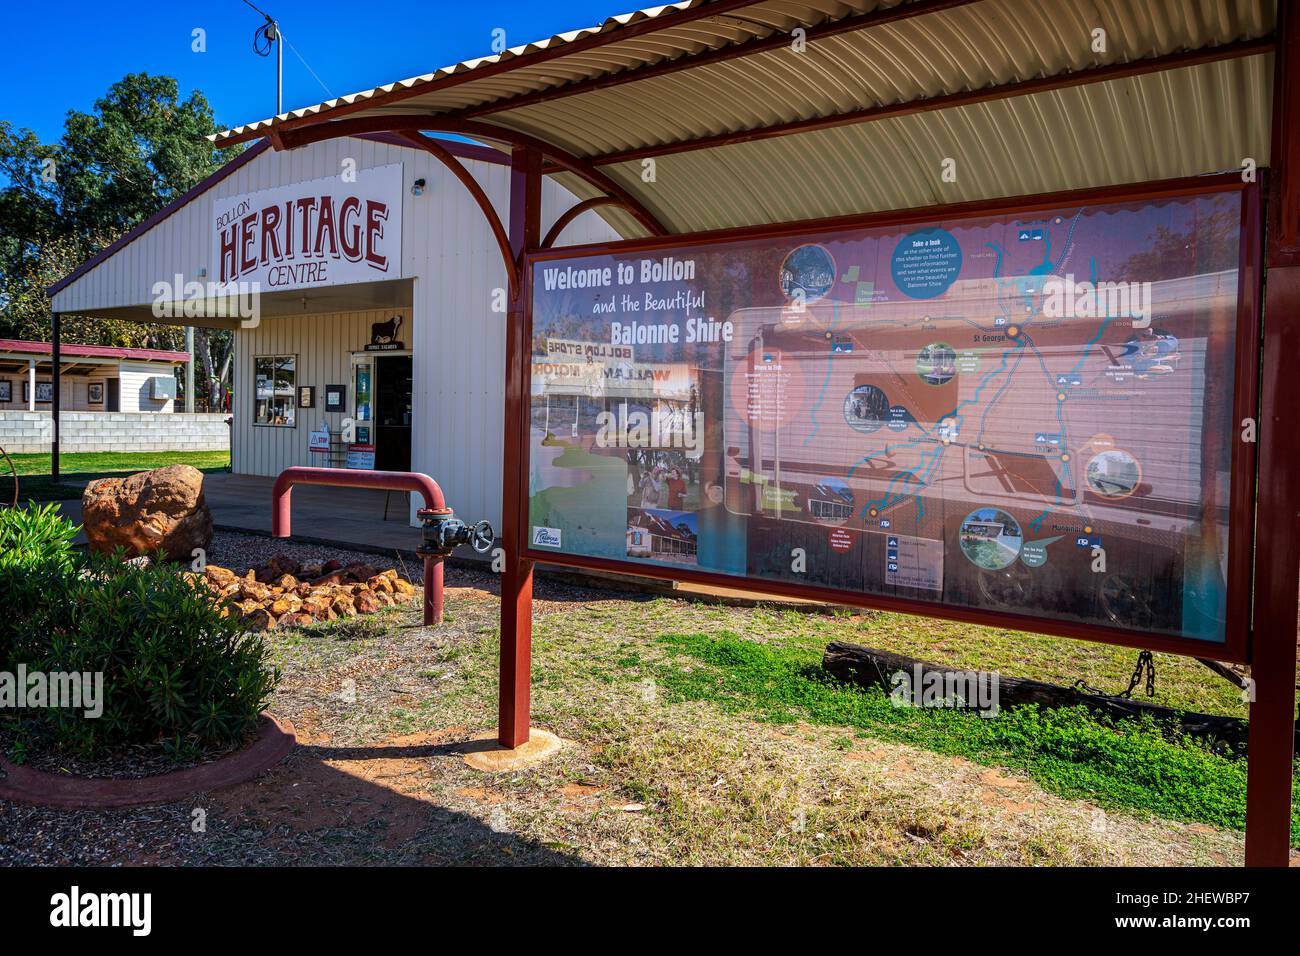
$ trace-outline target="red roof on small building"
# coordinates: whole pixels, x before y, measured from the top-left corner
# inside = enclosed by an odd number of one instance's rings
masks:
[[[190,361],[190,354],[182,351],[69,344],[61,344],[60,348],[61,358],[89,357],[102,358],[114,358],[126,360],[183,363]],[[36,355],[52,356],[52,343],[7,339],[0,339],[0,353],[18,353]]]

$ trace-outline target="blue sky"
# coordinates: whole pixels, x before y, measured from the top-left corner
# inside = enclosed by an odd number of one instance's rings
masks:
[[[211,103],[219,124],[228,126],[266,117],[275,111],[275,57],[259,58],[252,50],[252,35],[262,20],[240,0],[36,0],[5,3],[3,55],[0,59],[0,119],[34,130],[46,142],[57,139],[68,109],[88,111],[109,86],[127,73],[140,71],[177,77],[183,93],[200,88]],[[641,0],[498,0],[475,3],[444,0],[255,0],[256,5],[278,19],[289,43],[284,54],[285,109],[309,105],[330,97],[293,52],[295,48],[335,96],[426,72],[454,62],[491,53],[492,30],[503,28],[508,47],[596,23],[608,16],[642,6]],[[206,30],[206,53],[192,53],[192,30]]]

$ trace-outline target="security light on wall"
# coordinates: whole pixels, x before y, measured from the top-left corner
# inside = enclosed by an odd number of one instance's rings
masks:
[[[426,180],[423,178],[419,178],[414,181],[411,188],[412,195],[417,196],[423,195],[426,188]]]

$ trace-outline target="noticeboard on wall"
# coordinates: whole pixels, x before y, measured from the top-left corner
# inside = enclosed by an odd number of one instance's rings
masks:
[[[374,444],[362,443],[354,443],[347,446],[345,458],[345,467],[349,469],[364,470],[374,470],[376,450]]]
[[[1243,226],[1254,190],[1217,184],[1138,197],[929,220],[889,221],[800,234],[792,227],[749,236],[638,242],[530,256],[531,336],[526,463],[529,496],[522,551],[538,560],[657,574],[1174,650],[1218,644],[1225,657],[1243,644],[1249,592],[1249,522],[1229,520],[1252,502],[1253,447],[1240,440],[1236,424],[1253,413],[1257,324],[1242,269],[1259,250]]]

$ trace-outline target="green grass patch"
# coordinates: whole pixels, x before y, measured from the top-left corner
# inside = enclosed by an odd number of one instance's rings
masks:
[[[971,712],[894,706],[887,693],[835,683],[820,667],[820,653],[807,649],[758,644],[724,631],[718,634],[674,634],[661,636],[674,662],[655,668],[656,679],[667,693],[681,700],[708,701],[728,712],[746,713],[774,723],[804,722],[858,728],[877,738],[962,757],[979,763],[1023,769],[1047,790],[1068,797],[1086,797],[1104,806],[1240,830],[1245,824],[1246,762],[1219,755],[1192,738],[1172,739],[1150,719],[1109,723],[1081,708],[1043,710],[1033,706],[1006,709],[987,719]],[[1292,818],[1292,843],[1300,846],[1300,808],[1296,806]]]
[[[19,492],[20,500],[41,502],[79,498],[86,482],[105,477],[118,477],[168,465],[187,464],[205,472],[223,471],[230,466],[230,453],[226,451],[179,451],[175,452],[112,452],[66,453],[60,455],[60,480],[57,484],[50,479],[51,458],[50,454],[16,454],[10,456],[20,477]],[[0,499],[7,501],[12,494],[12,480],[0,460]]]

